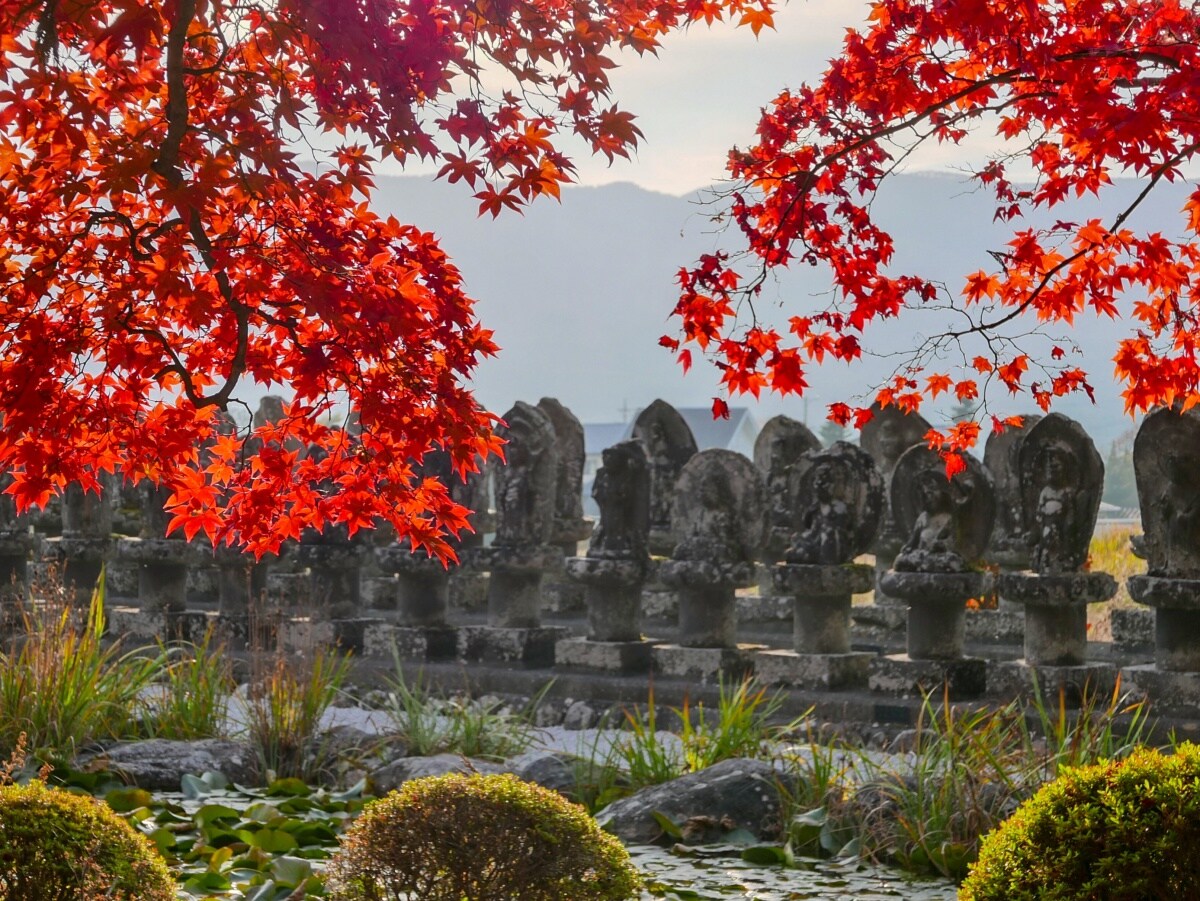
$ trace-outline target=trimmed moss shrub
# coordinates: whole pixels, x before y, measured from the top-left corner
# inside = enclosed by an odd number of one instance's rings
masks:
[[[582,809],[554,792],[508,775],[451,775],[407,781],[400,789],[369,805],[348,833],[328,869],[327,878],[333,897],[345,901],[515,901],[623,901],[636,896],[641,882],[624,848]]]
[[[0,901],[45,901],[111,899],[126,901],[172,901],[175,897],[175,883],[153,845],[103,803],[93,798],[46,787],[38,781],[26,786],[0,785]]]
[[[1173,755],[1142,749],[1122,760],[1073,769],[1042,788],[984,840],[978,859],[959,892],[960,901],[1117,901],[1200,898],[1200,747],[1183,743]]]

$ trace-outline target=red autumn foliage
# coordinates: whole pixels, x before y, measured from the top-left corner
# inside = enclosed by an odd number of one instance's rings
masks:
[[[763,111],[754,145],[730,153],[729,217],[745,243],[742,252],[709,255],[679,276],[681,339],[707,351],[727,391],[802,392],[804,369],[827,359],[854,359],[871,324],[930,306],[951,307],[969,324],[945,328],[915,350],[903,385],[885,384],[875,399],[910,409],[952,387],[959,400],[979,398],[990,384],[1028,395],[1044,409],[1059,395],[1091,390],[1086,372],[1062,362],[1066,352],[1056,344],[1033,360],[1018,338],[1029,329],[1055,323],[1068,327],[1078,316],[1125,316],[1131,328],[1113,356],[1128,411],[1200,399],[1198,293],[1200,282],[1200,188],[1192,194],[1180,219],[1148,233],[1130,228],[1128,217],[1154,186],[1179,179],[1200,148],[1200,7],[1184,0],[875,0],[865,26],[847,33],[842,50],[818,83],[784,91]],[[896,167],[923,142],[958,144],[979,129],[994,129],[1006,148],[972,172],[975,184],[994,198],[996,219],[1015,226],[993,269],[966,274],[961,291],[949,291],[919,274],[892,271],[893,238],[875,219],[870,201]],[[833,302],[796,311],[790,335],[776,334],[756,318],[755,305],[772,270],[797,264],[820,264],[829,268]],[[1146,190],[1111,220],[1068,221],[1061,211],[1052,227],[1033,227],[1021,221],[1031,210],[1064,207],[1074,198],[1103,192],[1115,175],[1138,176]],[[925,361],[951,355],[972,363],[914,381]],[[948,453],[973,445],[976,436],[962,431],[939,439]],[[854,411],[836,403],[830,418],[846,424]]]
[[[564,133],[578,135],[608,159],[628,155],[640,135],[632,116],[611,103],[608,74],[616,47],[654,52],[662,35],[698,20],[731,19],[758,29],[770,25],[771,0],[172,0],[0,0],[0,416],[0,461],[20,505],[41,504],[71,481],[96,489],[100,473],[114,470],[170,486],[175,527],[263,554],[310,527],[342,522],[352,531],[387,519],[402,537],[446,557],[445,535],[466,521],[441,484],[414,478],[413,462],[433,448],[445,448],[461,472],[498,450],[492,419],[463,386],[479,359],[496,350],[453,266],[430,233],[369,210],[375,158],[438,160],[444,179],[465,182],[485,214],[516,208],[571,181],[572,163],[555,145]],[[221,437],[216,414],[238,403],[250,386],[283,387],[291,398],[281,422]],[[357,436],[327,422],[331,413],[348,408],[357,419]]]

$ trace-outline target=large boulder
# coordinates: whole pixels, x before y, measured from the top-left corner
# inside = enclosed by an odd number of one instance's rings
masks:
[[[116,744],[101,751],[80,755],[75,762],[75,767],[89,772],[110,771],[132,784],[151,791],[180,791],[183,774],[199,775],[205,772],[219,772],[233,783],[254,784],[258,779],[258,759],[248,743],[221,739],[183,740],[151,739]]]
[[[578,786],[579,759],[568,754],[543,751],[530,751],[508,760],[504,763],[504,770],[512,773],[524,781],[535,783],[568,797],[573,795]]]
[[[663,831],[652,814],[659,813],[684,829],[685,836],[691,841],[716,839],[722,831],[745,829],[759,836],[770,835],[778,832],[781,803],[781,784],[787,777],[765,761],[750,759],[733,759],[720,762],[702,771],[665,783],[644,789],[603,809],[596,817],[600,825],[626,843],[652,843],[661,837]]]

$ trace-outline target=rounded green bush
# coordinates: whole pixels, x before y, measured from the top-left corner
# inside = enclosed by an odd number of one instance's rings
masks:
[[[1117,901],[1200,898],[1200,747],[1184,743],[1172,755],[1141,749],[1126,759],[1071,770],[1042,788],[984,840],[979,855],[959,893],[959,901]]]
[[[411,899],[433,901],[623,901],[636,895],[641,883],[625,849],[581,808],[554,792],[508,775],[451,775],[413,780],[369,806],[351,828],[329,866],[326,877],[333,897],[345,901],[374,901]]]
[[[47,787],[38,781],[26,786],[0,785],[0,901],[58,901],[62,899],[122,899],[126,901],[170,901],[175,898],[175,884],[154,845],[103,803],[93,798]]]

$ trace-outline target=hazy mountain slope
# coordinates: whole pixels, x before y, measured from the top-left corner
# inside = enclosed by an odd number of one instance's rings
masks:
[[[675,299],[676,270],[718,245],[705,207],[690,199],[649,192],[628,184],[564,190],[562,203],[538,202],[521,215],[479,220],[470,190],[417,178],[380,177],[374,207],[436,233],[462,270],[485,323],[495,330],[502,354],[481,366],[476,387],[483,402],[501,413],[515,400],[555,395],[586,421],[614,420],[660,396],[680,405],[706,405],[715,393],[715,371],[701,364],[685,378],[657,337],[676,328],[668,318]],[[953,177],[911,175],[895,178],[877,201],[876,211],[897,237],[896,269],[926,273],[958,289],[966,273],[995,265],[986,250],[1001,249],[1007,231],[993,224],[986,198],[965,193],[964,183]],[[1069,334],[1086,351],[1082,363],[1092,373],[1099,403],[1094,407],[1084,399],[1070,399],[1059,409],[1086,422],[1103,450],[1113,437],[1130,427],[1109,374],[1116,340],[1129,326],[1086,317]],[[866,391],[894,369],[897,358],[870,358],[849,368],[842,364],[813,370],[809,421],[815,425],[825,403]],[[803,267],[770,287],[762,313],[781,322],[802,309],[825,303],[818,295],[828,287],[820,271]],[[1190,186],[1176,185],[1153,194],[1137,215],[1141,224],[1153,223],[1169,234],[1180,228],[1179,210]],[[904,352],[916,345],[914,335],[937,324],[906,319],[868,333],[867,345],[880,352]],[[1118,183],[1103,210],[1094,203],[1066,214],[1077,220],[1098,215],[1108,219],[1138,192],[1135,183]],[[803,400],[769,398],[756,408],[759,423],[779,411],[804,419]],[[995,397],[1006,413],[1028,407]]]

